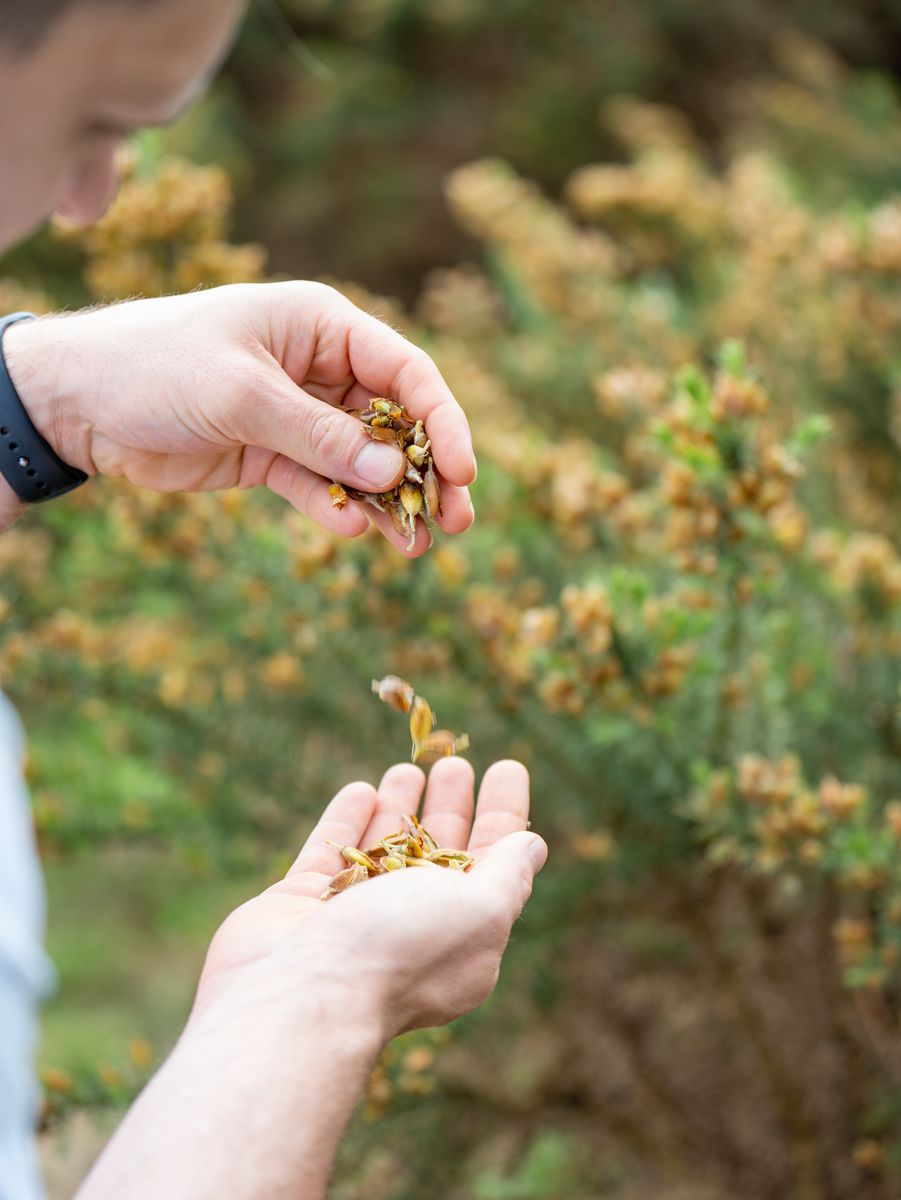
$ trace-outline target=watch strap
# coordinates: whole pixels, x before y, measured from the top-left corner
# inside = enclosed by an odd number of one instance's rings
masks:
[[[15,313],[0,319],[0,471],[18,497],[26,503],[39,503],[64,494],[85,483],[88,477],[85,473],[64,463],[40,434],[29,417],[10,377],[2,350],[3,337],[9,327],[19,322],[36,319],[31,313]]]

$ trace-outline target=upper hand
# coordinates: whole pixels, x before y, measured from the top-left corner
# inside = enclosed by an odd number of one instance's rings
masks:
[[[402,336],[325,285],[299,282],[226,287],[184,296],[134,302],[75,315],[22,323],[9,330],[4,343],[10,374],[33,421],[62,459],[82,470],[124,476],[138,486],[167,491],[266,486],[327,529],[350,538],[364,532],[371,520],[404,553],[406,540],[395,531],[388,515],[352,502],[342,510],[333,507],[327,488],[333,478],[363,491],[388,491],[402,476],[401,452],[372,440],[343,408],[365,408],[372,396],[389,395],[426,424],[442,486],[442,528],[453,534],[465,530],[473,518],[467,487],[476,475],[468,421],[430,358]],[[421,526],[411,555],[422,554],[431,539]]]
[[[450,757],[431,769],[421,816],[422,823],[443,847],[469,850],[477,860],[467,873],[432,866],[391,872],[363,882],[323,903],[319,898],[331,877],[346,864],[329,841],[366,848],[402,827],[402,815],[417,813],[425,781],[421,769],[406,763],[390,768],[377,790],[364,782],[348,785],[331,801],[286,878],[234,912],[220,928],[211,946],[199,986],[192,1021],[212,1011],[255,1010],[259,1020],[267,1020],[267,1007],[282,1016],[310,987],[322,989],[325,1001],[376,1023],[384,1038],[411,1028],[447,1023],[480,1004],[493,990],[510,932],[530,893],[534,876],[543,864],[548,850],[541,838],[528,832],[529,776],[523,765],[512,761],[497,762],[486,772],[475,808],[473,770],[466,760]]]

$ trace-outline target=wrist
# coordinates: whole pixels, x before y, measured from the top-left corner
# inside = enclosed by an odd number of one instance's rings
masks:
[[[63,369],[73,364],[75,351],[61,336],[61,327],[67,323],[64,318],[42,318],[18,323],[8,329],[3,339],[3,353],[9,375],[28,417],[39,433],[63,462],[91,474],[96,473],[90,452],[90,424],[81,414],[78,394],[71,378],[78,373]],[[4,489],[15,496],[4,480]]]
[[[265,960],[203,978],[181,1042],[225,1040],[246,1035],[246,1025],[253,1016],[259,1020],[261,1036],[269,1036],[278,1045],[288,1044],[311,1029],[321,1029],[324,1041],[338,1040],[343,1051],[364,1059],[375,1058],[393,1035],[387,1003],[383,1003],[377,988],[361,988],[357,979],[348,977],[347,966],[327,954],[299,970],[289,969],[280,961]]]
[[[10,527],[24,512],[25,504],[20,500],[4,477],[0,474],[0,532]]]

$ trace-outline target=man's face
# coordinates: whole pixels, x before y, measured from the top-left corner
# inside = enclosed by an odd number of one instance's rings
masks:
[[[245,0],[154,0],[145,4],[80,2],[55,24],[35,51],[19,55],[0,45],[0,251],[31,232],[54,212],[81,225],[104,214],[118,186],[117,154],[124,140],[141,128],[169,123],[200,94],[226,52]]]

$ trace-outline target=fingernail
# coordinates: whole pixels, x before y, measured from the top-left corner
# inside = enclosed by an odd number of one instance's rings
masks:
[[[358,454],[354,463],[354,471],[359,478],[379,490],[386,490],[393,485],[400,473],[402,466],[402,457],[398,448],[379,442],[369,442]]]
[[[540,871],[544,866],[548,856],[548,848],[543,839],[536,837],[531,843],[529,847],[529,852],[532,858],[536,871]]]

